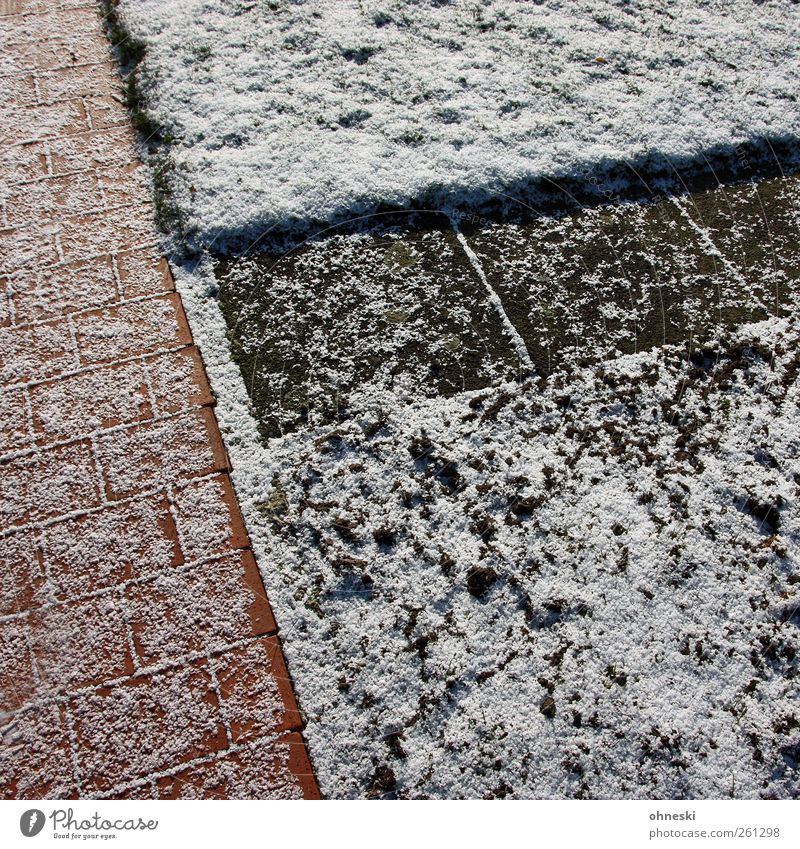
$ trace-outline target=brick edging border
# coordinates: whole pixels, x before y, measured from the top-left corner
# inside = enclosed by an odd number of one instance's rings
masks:
[[[261,575],[239,503],[231,475],[232,463],[221,433],[215,412],[216,398],[211,387],[201,349],[195,343],[168,260],[164,257],[168,278],[167,292],[175,293],[188,335],[187,347],[192,346],[197,353],[200,369],[198,380],[208,402],[201,405],[201,409],[207,409],[210,414],[209,421],[212,437],[223,449],[226,468],[219,471],[229,496],[226,500],[230,510],[232,524],[242,529],[247,543],[238,549],[244,557],[251,558],[255,567],[255,575],[250,571],[248,584],[264,598],[274,623],[274,630],[270,628],[269,633],[274,635],[280,653],[279,662],[285,671],[286,683],[283,695],[295,704],[294,685],[282,650],[279,626],[272,613],[267,591]],[[301,729],[277,740],[289,742],[291,751],[287,766],[297,780],[302,790],[304,799],[317,800],[322,798],[316,778],[307,744]],[[298,711],[303,729],[302,711]],[[257,588],[251,585],[257,581]]]

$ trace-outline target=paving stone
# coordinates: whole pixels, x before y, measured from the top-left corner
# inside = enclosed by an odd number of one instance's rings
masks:
[[[178,295],[168,294],[161,297],[93,311],[76,316],[74,323],[81,360],[86,364],[112,361],[120,358],[187,344],[192,340]]]
[[[15,449],[23,448],[29,445],[31,441],[28,425],[24,390],[18,389],[6,391],[0,390],[0,454]]]
[[[35,44],[31,42],[23,43],[10,43],[7,37],[10,24],[13,29],[15,19],[7,18],[0,22],[0,32],[2,36],[0,40],[0,75],[5,76],[35,69]],[[9,2],[9,0],[0,0],[0,2]]]
[[[18,227],[37,222],[45,222],[62,217],[88,213],[104,207],[105,199],[95,175],[90,172],[60,177],[48,177],[28,183],[22,183],[6,188],[0,197],[4,197],[8,224],[12,227]]]
[[[97,8],[92,0],[59,0],[60,7],[65,10],[76,8],[88,9],[93,10],[96,14]],[[36,0],[36,2],[49,2],[49,0]]]
[[[17,710],[33,700],[36,694],[36,682],[34,676],[29,641],[30,631],[27,618],[19,618],[0,623],[0,713]]]
[[[199,351],[194,345],[177,351],[164,354],[146,361],[146,365],[158,412],[162,414],[178,413],[199,406],[213,405],[215,399],[209,385]]]
[[[0,16],[12,15],[17,14],[21,14],[24,9],[24,0],[0,0]]]
[[[77,742],[77,758],[85,790],[91,792],[107,791],[117,784],[122,784],[225,748],[227,741],[211,679],[204,663],[196,663],[155,675],[136,677],[112,687],[99,689],[71,700],[70,706],[74,719]]]
[[[42,531],[42,542],[52,586],[58,599],[75,599],[129,580],[166,572],[182,562],[174,524],[165,497],[156,497],[128,502],[80,517],[52,524]]]
[[[0,795],[6,799],[64,799],[75,798],[77,793],[63,707],[52,704],[40,704],[0,719]]]
[[[154,245],[156,241],[151,205],[146,203],[141,203],[81,216],[70,217],[61,222],[59,231],[64,257],[67,261],[83,259],[114,253],[134,248],[142,248]]]
[[[92,33],[103,43],[102,19],[101,10],[98,4],[91,2],[76,3],[65,0],[59,0],[59,7],[57,11],[48,6],[47,14],[42,16],[46,19],[44,26],[49,38],[71,41],[82,34]]]
[[[210,557],[249,546],[249,541],[236,500],[229,475],[219,475],[212,478],[192,482],[174,493],[174,514],[185,557],[189,561]]]
[[[117,261],[119,273],[125,298],[132,298],[150,295],[156,295],[166,291],[174,291],[175,286],[166,261],[156,251],[139,250],[120,253],[117,257]]]
[[[83,97],[105,96],[110,94],[121,86],[120,78],[109,62],[90,64],[39,72],[38,78],[39,90],[42,102],[46,103]]]
[[[106,206],[111,207],[150,200],[149,176],[144,166],[139,163],[133,163],[126,166],[101,170],[98,174],[99,185]]]
[[[78,361],[67,322],[60,320],[21,327],[12,327],[0,328],[0,384],[7,384],[40,380],[62,373],[77,366]]]
[[[158,779],[158,794],[161,799],[234,799],[257,798],[261,800],[300,799],[319,799],[320,797],[304,742],[300,734],[290,733],[275,741],[260,742],[240,749],[212,762],[190,767],[175,774]]]
[[[10,283],[6,280],[0,280],[0,327],[9,326],[12,320],[11,309],[12,311],[11,294],[9,288]]]
[[[151,418],[153,413],[148,395],[147,378],[143,364],[137,362],[119,366],[110,366],[39,384],[29,390],[34,432],[39,444],[57,441],[66,441],[95,431]]]
[[[34,51],[29,48],[23,48],[18,51],[14,48],[9,48],[5,43],[0,43],[0,79],[10,75],[16,74],[23,70],[32,70],[35,68]]]
[[[59,7],[54,0],[37,0],[25,0],[25,14],[18,17],[10,18],[3,21],[3,32],[5,40],[10,44],[19,45],[30,43],[45,43],[52,40],[71,41],[90,32],[96,37],[100,35],[98,28],[99,20],[98,7],[92,4],[71,9],[63,6]]]
[[[128,586],[126,596],[136,649],[143,665],[152,665],[198,652],[219,649],[245,637],[275,631],[275,623],[261,587],[256,593],[247,585],[247,561],[239,556],[233,555],[213,562],[163,573],[152,580]]]
[[[82,687],[99,684],[133,673],[134,669],[127,641],[127,633],[121,596],[117,594],[105,594],[82,602],[52,605],[36,611],[30,615],[31,646],[41,680],[40,685],[42,692],[69,692]]]
[[[22,107],[11,105],[0,107],[0,145],[17,144],[44,138],[85,131],[91,128],[83,100],[72,100],[32,107]]]
[[[0,176],[2,176],[2,184],[7,186],[47,176],[47,152],[43,142],[33,142],[28,144],[10,145],[3,148],[0,166]]]
[[[217,678],[222,709],[230,728],[233,742],[239,743],[280,731],[301,730],[302,722],[294,697],[291,684],[277,637],[266,637],[213,657],[211,663]]]
[[[112,798],[115,800],[147,800],[158,799],[157,791],[155,781],[149,781],[142,785],[113,792]]]
[[[35,79],[32,73],[18,73],[4,76],[2,83],[4,91],[4,103],[8,106],[12,106],[20,108],[29,108],[38,105],[38,98]]]
[[[95,130],[109,128],[129,126],[129,115],[122,105],[122,98],[118,95],[106,95],[104,96],[94,96],[85,100],[86,107],[89,118],[90,127]]]
[[[276,639],[243,641],[278,631],[227,474],[228,460],[211,406],[215,402],[165,260],[158,254],[150,192],[121,95],[121,83],[99,25],[98,7],[87,0],[0,0],[0,81],[5,93],[0,115],[0,357],[0,505],[0,603],[0,645],[0,709],[17,711],[0,726],[0,787],[5,798],[75,797],[109,792],[117,798],[154,798],[157,774],[188,766],[160,788],[167,797],[183,786],[196,796],[235,795],[289,798],[318,796],[302,738],[292,733],[276,741],[275,734],[300,727],[300,717]],[[217,687],[234,737],[248,745],[216,760],[229,747]],[[214,651],[214,677],[204,662],[183,663],[186,653]],[[141,662],[178,664],[166,669],[135,671]]]
[[[46,41],[36,43],[30,54],[30,58],[36,68],[44,70],[67,68],[81,65],[99,63],[108,63],[110,56],[109,46],[95,37],[94,33],[85,33],[75,34],[68,38],[52,38]]]
[[[56,242],[57,227],[51,226],[33,225],[26,227],[0,230],[0,275],[11,275],[22,269],[48,266],[59,261],[59,257]]]
[[[239,554],[243,572],[243,581],[252,593],[253,600],[248,612],[253,625],[253,632],[258,635],[272,635],[276,633],[278,628],[269,603],[261,576],[252,551],[244,548]]]
[[[4,15],[12,15],[20,17],[7,17],[2,22],[2,30],[4,42],[15,46],[31,42],[43,37],[43,28],[40,20],[32,16],[22,17],[22,11],[19,4],[30,0],[2,0],[7,10]]]
[[[10,280],[16,323],[22,324],[47,318],[63,313],[84,310],[88,307],[105,305],[117,301],[119,294],[111,257],[107,256],[76,263],[61,263],[47,268],[20,272],[12,276]]]
[[[205,407],[197,412],[101,435],[98,439],[98,453],[105,476],[109,498],[117,498],[140,490],[163,487],[177,479],[202,476],[227,469],[227,459],[212,412]]]
[[[134,148],[135,139],[130,127],[121,127],[116,129],[92,131],[53,139],[46,142],[53,174],[57,175],[96,169],[123,168],[138,161]]]
[[[30,454],[0,463],[0,530],[25,523],[55,516],[71,510],[87,509],[99,504],[99,497],[95,467],[89,443],[79,442]]]
[[[29,530],[0,538],[0,617],[23,612],[46,601],[44,589],[45,577],[44,570],[39,558],[35,534]]]

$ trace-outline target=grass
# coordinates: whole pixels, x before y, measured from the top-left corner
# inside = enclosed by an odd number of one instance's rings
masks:
[[[154,117],[148,105],[145,71],[146,44],[131,35],[118,12],[116,0],[103,0],[102,5],[107,35],[114,49],[124,82],[125,104],[130,113],[132,123],[139,137],[142,151],[151,168],[155,220],[159,228],[166,234],[176,236],[182,241],[188,236],[184,215],[175,199],[174,176],[178,167],[170,153],[171,136]]]
[[[701,190],[689,195],[646,204],[621,204],[583,210],[560,219],[540,217],[516,226],[495,225],[473,229],[468,235],[492,285],[523,338],[539,373],[546,374],[565,364],[583,364],[664,345],[698,345],[737,325],[789,314],[794,307],[800,278],[792,248],[796,232],[794,212],[798,178],[789,177]]]

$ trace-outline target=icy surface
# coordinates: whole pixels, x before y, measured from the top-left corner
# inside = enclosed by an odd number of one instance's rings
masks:
[[[138,78],[148,112],[170,141],[172,162],[161,169],[161,183],[169,183],[186,230],[207,244],[223,235],[258,236],[263,230],[297,220],[318,220],[381,204],[406,204],[421,200],[456,204],[473,191],[503,189],[513,194],[518,181],[590,169],[607,160],[695,156],[718,145],[730,151],[741,141],[798,132],[800,117],[795,101],[800,82],[800,13],[792,2],[729,0],[630,3],[619,0],[521,2],[517,0],[277,0],[121,0],[124,25],[148,47]]]

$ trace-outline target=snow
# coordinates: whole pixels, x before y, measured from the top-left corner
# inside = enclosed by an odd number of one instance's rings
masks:
[[[504,385],[447,399],[400,396],[368,386],[350,398],[350,419],[260,443],[239,369],[229,361],[221,316],[209,292],[210,265],[176,273],[219,400],[219,417],[233,461],[235,481],[280,626],[295,686],[309,722],[305,731],[322,789],[335,798],[374,793],[452,798],[477,796],[657,798],[795,796],[798,788],[790,730],[796,727],[796,608],[798,407],[795,322],[769,321],[746,327],[714,356],[691,363],[672,348],[626,356],[593,369],[563,371],[547,382]],[[555,700],[555,717],[539,711],[548,694]]]
[[[528,351],[523,340],[506,313],[501,299],[488,280],[479,259],[460,230],[456,219],[452,219],[452,225],[458,241],[487,291],[489,302],[498,313],[501,319],[503,327],[512,340],[521,367],[527,371],[531,371],[534,367]]]
[[[119,7],[125,27],[148,48],[137,77],[145,109],[170,142],[171,165],[161,175],[181,213],[183,234],[204,245],[252,239],[271,229],[375,209],[380,205],[411,205],[423,201],[448,207],[498,192],[518,195],[530,178],[568,175],[619,160],[692,158],[717,147],[731,150],[744,141],[798,134],[800,114],[794,103],[800,82],[800,16],[793,5],[775,0],[754,5],[750,0],[718,0],[673,2],[602,0],[527,2],[516,0],[280,0],[268,3],[261,0],[122,0]]]
[[[675,347],[644,351],[580,368],[565,359],[550,376],[437,398],[373,379],[350,393],[347,418],[335,425],[311,424],[263,441],[216,297],[219,287],[209,255],[176,256],[172,267],[218,401],[217,414],[234,467],[233,478],[281,633],[320,787],[329,796],[584,798],[792,798],[798,796],[797,673],[798,440],[797,323],[784,317],[747,325],[689,359]],[[595,173],[609,163],[662,156],[667,163],[768,136],[797,135],[798,15],[791,4],[734,2],[484,2],[121,0],[124,23],[148,48],[138,79],[149,113],[169,140],[170,188],[182,224],[175,236],[203,249],[248,245],[256,252],[265,233],[392,205],[439,204],[450,210],[496,192],[512,194],[536,177]],[[490,281],[482,252],[462,236],[458,240],[523,364],[529,351]],[[364,306],[379,315],[395,305],[377,289]],[[704,248],[736,280],[723,252],[707,241]],[[356,349],[331,376],[346,378],[359,357]]]

